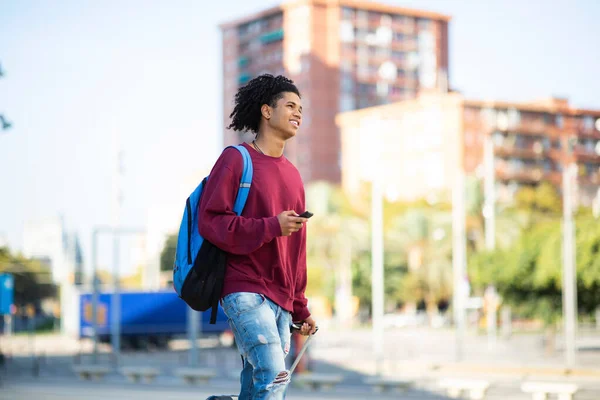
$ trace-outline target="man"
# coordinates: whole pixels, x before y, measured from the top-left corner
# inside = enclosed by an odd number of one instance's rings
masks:
[[[284,77],[266,74],[254,78],[237,92],[229,129],[254,132],[256,136],[251,144],[243,143],[250,153],[254,169],[252,184],[244,210],[239,217],[232,211],[243,168],[242,155],[235,149],[226,149],[217,161],[210,174],[200,205],[199,231],[204,238],[228,253],[227,267],[222,292],[221,304],[228,318],[243,360],[240,400],[283,399],[290,378],[285,368],[285,359],[290,347],[290,326],[292,322],[300,323],[302,335],[314,334],[316,325],[307,308],[305,293],[307,280],[306,265],[306,232],[304,228],[307,219],[298,216],[305,211],[304,187],[298,171],[283,154],[285,143],[295,136],[302,122],[302,109],[300,93],[292,81]]]

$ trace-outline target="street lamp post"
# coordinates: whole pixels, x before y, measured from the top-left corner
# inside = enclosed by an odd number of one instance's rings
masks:
[[[372,147],[370,152],[373,157],[371,164],[372,168],[370,177],[371,183],[371,236],[372,286],[372,336],[376,367],[376,372],[379,376],[383,373],[384,327],[383,323],[384,311],[384,260],[383,227],[383,192],[384,170],[382,166],[382,137],[385,124],[378,115],[368,123],[369,131],[373,139],[369,142]]]
[[[93,354],[92,358],[93,364],[98,364],[98,315],[99,291],[99,283],[97,273],[97,241],[100,234],[107,233],[112,233],[113,237],[113,244],[118,236],[143,234],[147,231],[141,228],[120,228],[116,229],[111,226],[100,226],[94,228],[92,234],[92,309],[93,341]],[[114,299],[120,300],[120,293],[118,291],[118,286],[114,286],[113,299],[111,303],[111,333],[115,363],[118,365],[120,354],[120,301],[115,304]],[[115,340],[115,336],[119,336],[119,339]],[[117,348],[113,345],[117,343]]]
[[[466,231],[465,190],[465,175],[462,166],[458,166],[452,193],[452,224],[453,248],[452,252],[453,274],[453,308],[456,339],[456,361],[462,361],[464,354],[464,341],[466,333],[466,302],[468,294],[466,280]]]
[[[576,269],[575,238],[575,234],[573,218],[574,194],[577,165],[574,161],[570,160],[563,170],[562,182],[563,190],[563,288],[562,293],[566,366],[571,369],[576,363],[576,349],[575,342],[576,338],[577,308]],[[569,157],[573,157],[573,150],[574,144],[571,139],[568,146]]]

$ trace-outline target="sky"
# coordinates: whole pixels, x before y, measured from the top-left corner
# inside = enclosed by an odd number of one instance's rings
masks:
[[[68,230],[79,234],[88,265],[92,228],[111,222],[112,180],[114,165],[113,139],[117,137],[123,151],[123,201],[121,225],[143,228],[149,208],[179,201],[183,212],[184,198],[180,198],[181,180],[210,168],[222,147],[221,40],[218,24],[278,4],[274,1],[220,0],[207,8],[202,0],[136,0],[124,1],[58,0],[53,2],[0,0],[0,64],[5,75],[0,80],[0,111],[14,124],[11,130],[0,133],[0,236],[15,250],[22,249],[24,223],[62,214]],[[469,98],[524,101],[551,96],[567,97],[574,106],[600,109],[600,54],[598,50],[600,2],[591,0],[384,0],[389,4],[440,12],[452,16],[449,32],[450,86]]]

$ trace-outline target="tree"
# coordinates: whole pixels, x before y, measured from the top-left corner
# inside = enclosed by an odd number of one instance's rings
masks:
[[[57,290],[51,279],[51,272],[48,266],[36,260],[30,259],[20,255],[12,254],[7,247],[0,247],[0,272],[13,274],[14,280],[14,304],[19,307],[31,304],[38,307],[42,300],[46,298],[56,297]]]
[[[442,301],[446,301],[451,297],[452,289],[452,279],[451,215],[446,211],[437,211],[430,206],[429,208],[414,209],[397,218],[396,231],[405,235],[403,241],[408,260],[408,273],[402,277],[399,293],[403,301],[419,302],[424,301],[429,314],[433,315],[437,310],[438,304]]]
[[[170,271],[173,269],[173,265],[175,258],[177,246],[178,234],[170,234],[165,241],[160,257],[160,271]]]
[[[560,220],[540,221],[532,228],[524,232],[520,239],[511,247],[490,252],[478,252],[469,259],[469,271],[474,289],[483,290],[488,283],[494,283],[505,302],[514,307],[517,312],[524,316],[542,318],[548,325],[560,319],[562,307],[562,226]],[[581,217],[576,220],[576,248],[578,303],[579,312],[590,314],[600,305],[600,226],[596,221]]]

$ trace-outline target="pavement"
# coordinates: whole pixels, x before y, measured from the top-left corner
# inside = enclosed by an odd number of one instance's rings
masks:
[[[448,399],[439,386],[439,381],[446,378],[485,379],[491,383],[486,399],[496,400],[532,398],[520,391],[521,382],[533,380],[576,383],[580,388],[575,400],[600,400],[600,334],[593,333],[581,339],[575,368],[564,368],[564,354],[559,344],[550,352],[543,335],[519,335],[491,342],[479,335],[469,334],[465,341],[461,361],[456,360],[456,338],[450,330],[417,328],[389,329],[385,335],[385,355],[378,363],[374,355],[370,329],[358,329],[342,331],[324,326],[314,339],[308,352],[310,371],[326,374],[341,374],[345,379],[330,392],[315,392],[292,385],[288,393],[287,400],[306,399],[405,399],[444,400]],[[35,337],[13,337],[8,343],[5,337],[0,342],[0,347],[12,355],[1,372],[0,399],[93,399],[107,396],[111,399],[203,399],[214,394],[233,394],[238,390],[239,356],[234,348],[223,348],[210,338],[199,340],[198,365],[217,369],[219,375],[208,385],[189,386],[173,374],[175,368],[189,365],[189,346],[186,340],[172,342],[169,350],[136,351],[122,352],[119,362],[119,366],[155,366],[162,372],[155,382],[148,384],[127,382],[117,369],[100,382],[85,382],[78,379],[72,371],[73,364],[92,364],[91,344],[85,341],[79,342],[57,335]],[[365,382],[366,378],[375,374],[379,370],[383,375],[414,381],[414,387],[405,393],[375,393]],[[115,367],[115,360],[108,346],[101,346],[97,363]]]

